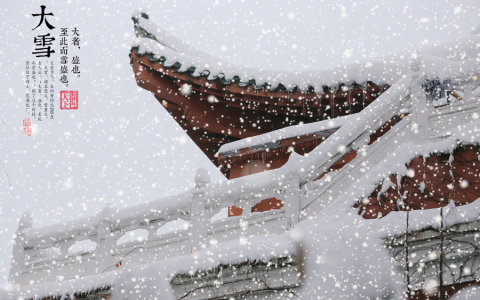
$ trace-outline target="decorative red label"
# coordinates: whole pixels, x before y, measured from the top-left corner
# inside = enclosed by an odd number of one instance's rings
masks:
[[[78,91],[61,91],[60,94],[60,109],[78,109]]]
[[[31,136],[32,134],[32,128],[30,127],[24,127],[23,130],[23,135],[27,136]]]
[[[29,118],[25,118],[23,121],[23,126],[31,126],[31,119]]]

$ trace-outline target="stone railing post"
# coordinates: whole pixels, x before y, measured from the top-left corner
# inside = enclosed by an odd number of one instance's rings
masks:
[[[473,75],[471,78],[471,82],[470,82],[465,85],[464,92],[464,101],[469,101],[474,99],[475,98],[473,92],[480,87],[479,75]]]
[[[112,258],[112,251],[116,244],[116,239],[112,232],[111,227],[111,223],[106,220],[101,221],[98,227],[97,246],[95,253],[96,261],[96,273],[102,273],[104,272],[113,265]]]
[[[14,241],[11,263],[8,282],[9,288],[18,288],[24,285],[21,278],[22,274],[22,270],[26,263],[25,246],[24,247],[25,240],[25,236],[23,230],[29,228],[33,226],[33,220],[31,212],[25,212],[19,222],[18,228],[15,234]]]
[[[207,225],[211,222],[206,210],[205,201],[205,194],[204,189],[207,184],[211,182],[208,172],[205,168],[199,168],[196,173],[195,178],[195,190],[192,195],[191,214],[191,253],[196,252],[206,247],[206,243]]]
[[[414,134],[414,143],[426,143],[428,136],[428,117],[429,117],[433,99],[427,99],[427,94],[422,87],[422,82],[419,81],[419,76],[415,74],[412,79],[411,84],[411,91],[412,103],[413,113],[412,111],[414,125],[412,129]],[[417,57],[417,59],[412,63],[410,67],[411,71],[417,73],[421,70],[423,61],[422,62],[422,57]]]
[[[412,106],[414,110],[413,115],[413,120],[416,126],[413,128],[415,136],[415,140],[419,141],[428,138],[428,118],[427,101],[427,97],[426,93],[421,86],[421,82],[413,82],[412,85]]]
[[[295,226],[299,221],[299,208],[300,196],[299,179],[299,175],[289,175],[288,178],[285,197],[285,202],[284,204],[285,210],[286,230],[288,230]]]
[[[108,271],[108,269],[112,267],[114,263],[112,260],[112,256],[113,250],[116,245],[116,238],[112,231],[112,224],[111,220],[115,219],[115,215],[118,211],[113,204],[109,203],[99,214],[101,220],[98,226],[97,231],[97,245],[95,253],[95,273],[102,273]]]
[[[68,257],[68,249],[77,242],[76,241],[75,239],[68,239],[64,241],[59,243],[56,243],[55,246],[60,249],[61,258],[62,257]]]
[[[463,99],[465,102],[471,100],[473,98],[473,94],[474,84],[470,83],[471,84],[466,84],[464,88],[464,95]]]
[[[165,221],[160,221],[162,222],[157,222],[152,224],[150,223],[146,225],[147,227],[148,235],[147,239],[150,240],[156,237],[157,237],[157,233],[158,229],[165,225]]]

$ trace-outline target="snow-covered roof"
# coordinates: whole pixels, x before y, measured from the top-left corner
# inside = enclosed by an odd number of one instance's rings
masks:
[[[480,41],[480,36],[478,27],[467,36],[448,42],[422,48],[412,51],[395,54],[328,69],[321,70],[283,71],[283,72],[239,66],[231,62],[226,62],[205,53],[178,39],[151,21],[145,9],[138,9],[133,12],[132,17],[136,26],[145,32],[142,37],[137,37],[132,44],[132,50],[141,55],[148,55],[149,60],[161,62],[164,67],[175,67],[181,72],[190,72],[193,77],[204,76],[211,80],[219,79],[225,84],[236,82],[241,86],[252,85],[256,88],[267,87],[273,90],[282,86],[290,90],[297,86],[300,90],[306,91],[312,86],[317,94],[323,94],[323,86],[336,86],[340,83],[349,84],[356,82],[363,83],[368,81],[391,84],[399,80],[404,75],[410,72],[410,66],[424,57],[435,57],[452,61],[465,60],[478,57]]]

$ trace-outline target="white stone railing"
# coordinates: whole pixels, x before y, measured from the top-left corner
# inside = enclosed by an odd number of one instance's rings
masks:
[[[32,218],[30,213],[26,213],[22,218],[15,238],[9,282],[18,286],[71,279],[110,271],[130,265],[158,261],[169,257],[188,254],[200,250],[213,244],[234,239],[246,242],[251,235],[283,233],[298,222],[298,177],[289,177],[283,186],[264,186],[261,190],[255,189],[251,190],[241,189],[234,193],[223,195],[217,191],[226,183],[211,184],[205,169],[199,169],[196,176],[196,187],[191,191],[156,201],[152,203],[119,210],[110,204],[96,215],[89,218],[84,218],[50,226],[36,228],[32,227]],[[261,201],[273,197],[286,201],[283,208],[261,213],[250,213],[252,207]],[[191,224],[184,230],[157,235],[157,231],[168,222],[179,219],[187,220]],[[233,205],[244,209],[242,215],[212,222],[211,218],[222,209]],[[148,236],[143,240],[117,245],[117,241],[126,234],[139,228],[148,232]],[[89,240],[97,244],[94,250],[69,253],[69,248],[84,240]],[[42,253],[53,248],[60,250],[58,255],[42,257]]]
[[[468,122],[472,114],[478,111],[478,104],[471,91],[478,87],[478,82],[469,75],[455,81],[456,88],[466,89],[463,103],[435,109],[430,106],[431,102],[421,88],[421,78],[410,74],[394,85],[377,100],[359,114],[357,120],[352,120],[306,156],[293,155],[287,164],[279,169],[218,183],[211,183],[205,169],[198,169],[195,179],[196,185],[193,190],[149,203],[119,210],[110,204],[97,215],[55,225],[37,228],[33,228],[31,215],[27,212],[21,219],[16,235],[9,278],[10,283],[18,286],[70,279],[105,272],[130,265],[158,261],[169,257],[188,254],[200,250],[213,244],[235,239],[246,240],[253,235],[282,233],[293,227],[302,219],[317,212],[330,203],[359,178],[368,169],[375,165],[400,144],[413,140],[419,143],[425,143],[443,131],[439,128],[444,116],[452,116],[459,124]],[[320,185],[309,184],[352,149],[356,150],[359,155],[335,175],[335,180]],[[411,113],[377,141],[368,147],[369,136],[402,110]],[[260,213],[250,213],[252,207],[261,201],[274,197],[283,201],[284,205],[281,209]],[[212,223],[211,218],[222,209],[235,205],[243,209],[243,215]],[[157,231],[168,222],[179,219],[190,222],[190,226],[184,230],[158,235]],[[117,241],[125,234],[139,228],[148,232],[148,237],[141,241],[117,245]],[[71,253],[67,250],[84,239],[97,243],[95,250]],[[58,255],[45,257],[44,252],[51,247],[61,249]]]

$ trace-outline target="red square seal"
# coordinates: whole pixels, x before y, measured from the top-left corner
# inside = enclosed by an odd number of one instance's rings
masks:
[[[24,127],[22,131],[23,135],[27,136],[31,136],[32,134],[32,128],[30,127]]]
[[[78,91],[61,91],[60,94],[60,109],[78,109]]]
[[[31,119],[29,118],[25,118],[23,121],[23,126],[31,126]]]

